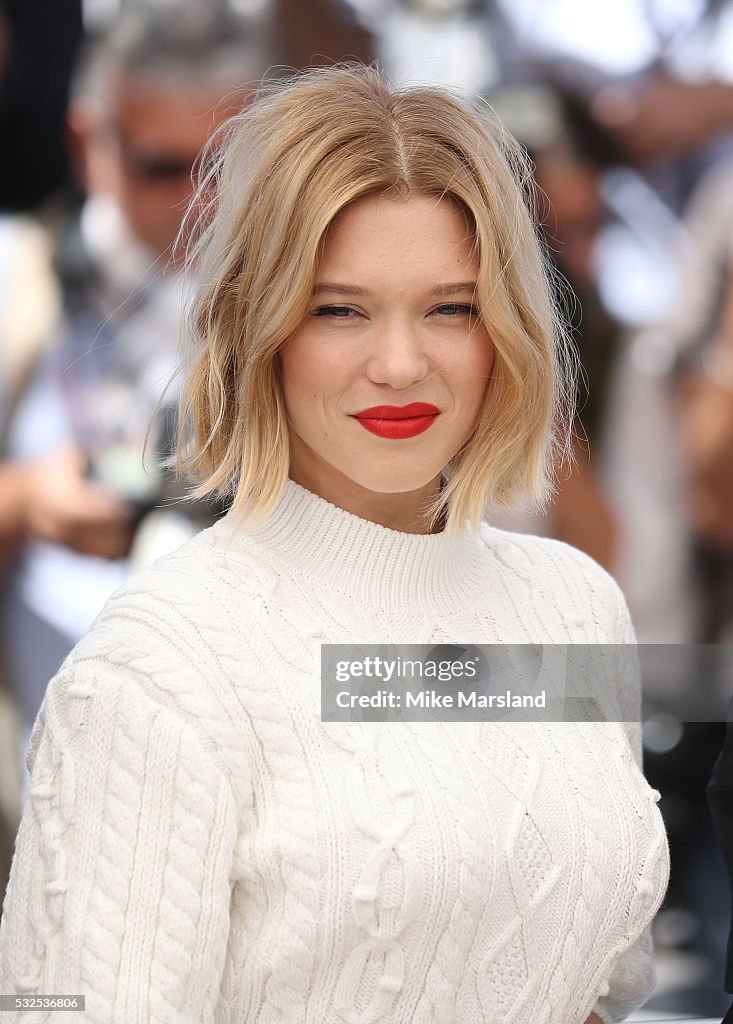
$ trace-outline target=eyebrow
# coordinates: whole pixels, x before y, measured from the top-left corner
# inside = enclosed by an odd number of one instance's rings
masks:
[[[369,291],[358,286],[329,282],[321,282],[315,285],[313,294],[317,295],[325,293],[335,293],[348,296],[364,296]],[[451,295],[469,292],[474,293],[477,287],[477,281],[449,283],[436,286],[430,290],[430,294],[443,295]]]

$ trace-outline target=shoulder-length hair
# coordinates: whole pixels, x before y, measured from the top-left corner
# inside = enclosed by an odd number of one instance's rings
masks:
[[[553,467],[570,453],[574,359],[556,310],[550,273],[531,211],[531,173],[525,154],[482,101],[471,102],[434,87],[393,88],[377,67],[349,63],[309,71],[263,85],[254,102],[228,123],[226,143],[217,150],[188,215],[198,217],[197,241],[189,255],[199,282],[191,310],[197,348],[181,394],[177,464],[198,482],[194,496],[223,495],[246,517],[265,518],[279,501],[289,473],[289,441],[278,354],[307,313],[326,230],[339,212],[359,197],[378,192],[401,199],[416,195],[450,197],[466,215],[479,268],[476,293],[477,311],[495,346],[494,364],[482,411],[472,435],[453,459],[441,494],[426,510],[432,526],[443,516],[449,534],[476,529],[489,506],[545,505],[553,489]]]

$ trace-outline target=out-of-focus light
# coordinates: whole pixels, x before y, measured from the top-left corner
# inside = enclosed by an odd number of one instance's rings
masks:
[[[82,0],[82,16],[85,31],[93,36],[109,30],[122,12],[137,5],[142,8],[151,7],[189,8],[193,10],[200,6],[202,16],[206,16],[207,3],[211,7],[211,2],[182,4],[180,0]],[[256,17],[263,14],[271,5],[271,0],[216,0],[216,6],[229,7],[233,13],[246,17]]]
[[[83,0],[82,9],[83,26],[86,33],[92,36],[106,32],[120,14],[121,6],[121,0]]]
[[[664,754],[674,749],[681,740],[683,733],[683,724],[674,716],[665,712],[659,712],[652,715],[644,721],[642,728],[642,737],[644,749],[653,754]]]
[[[394,9],[380,26],[380,57],[389,74],[403,84],[435,84],[472,93],[481,92],[495,82],[497,73],[496,59],[490,49],[487,36],[475,20],[459,18],[448,21],[425,19],[405,9]]]
[[[646,19],[642,0],[615,0],[611,3],[590,3],[586,0],[497,0],[516,32],[521,46],[533,52],[564,54],[595,65],[600,69],[613,74],[633,73],[645,67],[657,54],[658,44],[653,31]]]
[[[377,23],[378,20],[387,15],[393,4],[394,0],[346,0],[346,2],[357,14],[363,21]]]
[[[466,13],[475,6],[471,0],[402,0],[403,6],[413,9],[419,14],[423,14],[430,17],[452,17]]]
[[[250,16],[254,17],[263,14],[271,5],[270,0],[229,0],[229,4],[234,13],[243,16]]]
[[[670,37],[693,26],[705,12],[705,0],[647,0],[647,9],[657,31],[664,37]]]

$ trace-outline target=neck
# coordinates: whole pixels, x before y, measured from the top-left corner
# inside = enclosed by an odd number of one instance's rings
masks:
[[[290,479],[312,493],[343,510],[368,521],[398,532],[410,534],[431,534],[443,532],[444,516],[432,527],[425,510],[438,497],[445,483],[440,474],[424,486],[413,491],[394,493],[384,493],[367,489],[339,473],[339,480],[326,478],[320,473],[316,479],[304,468],[290,465]]]
[[[277,506],[264,523],[249,525],[231,513],[218,530],[232,556],[239,550],[262,557],[284,575],[294,575],[313,585],[318,581],[335,594],[343,594],[366,606],[400,614],[419,615],[443,615],[463,612],[486,591],[487,569],[482,545],[465,535],[451,539],[446,533],[429,534],[398,531],[341,508],[289,479]]]

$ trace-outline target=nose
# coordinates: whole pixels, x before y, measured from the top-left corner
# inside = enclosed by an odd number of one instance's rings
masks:
[[[367,375],[373,383],[390,385],[392,388],[402,390],[424,379],[430,370],[430,360],[428,352],[418,329],[402,318],[396,318],[389,322],[385,322],[372,340],[367,361]]]

